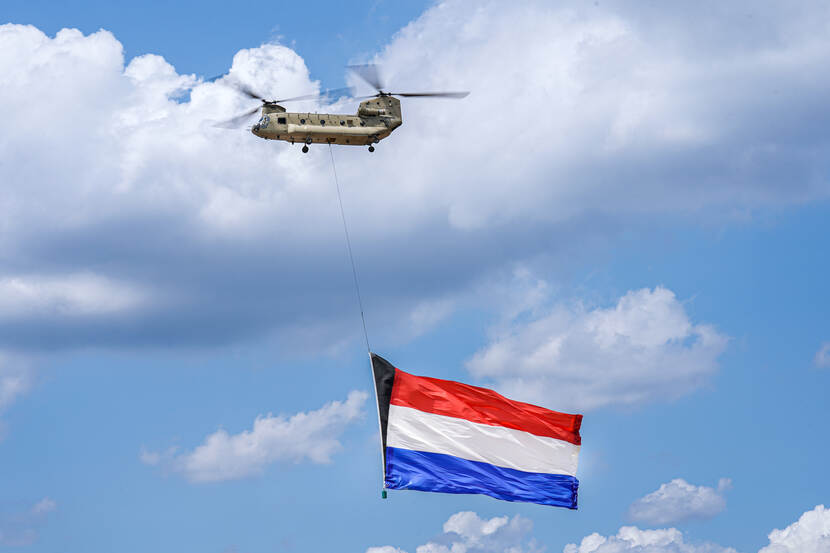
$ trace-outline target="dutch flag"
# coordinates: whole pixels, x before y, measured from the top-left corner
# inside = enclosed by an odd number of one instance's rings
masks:
[[[377,354],[371,354],[378,404],[382,440],[385,488],[468,494],[485,494],[501,500],[529,502],[577,509],[578,481],[575,477],[581,440],[579,432],[583,415],[565,414],[509,399],[491,390],[451,381],[412,375],[398,369]]]

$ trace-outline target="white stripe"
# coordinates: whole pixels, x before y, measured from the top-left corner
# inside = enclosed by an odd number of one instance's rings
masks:
[[[472,422],[464,419],[428,413],[409,407],[390,405],[387,433],[387,446],[392,447],[450,455],[473,461],[479,461],[527,472],[562,474],[575,476],[580,446],[558,439],[538,436],[524,431]]]

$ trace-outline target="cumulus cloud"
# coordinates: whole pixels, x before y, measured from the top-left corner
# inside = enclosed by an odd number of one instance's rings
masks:
[[[516,515],[511,518],[506,516],[483,519],[473,512],[466,511],[453,514],[443,525],[443,534],[427,543],[416,548],[416,553],[539,553],[543,550],[530,535],[533,525],[529,519]],[[393,546],[369,547],[366,553],[407,553]]]
[[[731,487],[731,480],[727,478],[721,478],[716,488],[691,485],[683,479],[675,479],[668,483],[664,483],[655,491],[637,500],[629,507],[628,514],[630,519],[654,525],[663,525],[693,519],[704,519],[713,517],[723,511],[727,507],[724,492]]]
[[[442,2],[404,29],[378,58],[393,68],[389,79],[396,87],[443,86],[451,79],[474,92],[467,101],[452,105],[452,112],[434,114],[432,105],[408,103],[404,115],[428,118],[442,127],[441,144],[405,145],[420,153],[405,160],[404,185],[428,171],[441,188],[449,173],[454,184],[444,195],[451,223],[469,229],[524,217],[561,221],[586,212],[641,213],[666,210],[684,212],[737,202],[760,205],[783,193],[790,200],[828,194],[827,181],[801,172],[803,189],[784,193],[780,175],[762,175],[760,157],[772,143],[779,161],[795,161],[786,151],[799,131],[786,124],[752,122],[752,113],[781,114],[791,103],[782,95],[781,85],[807,102],[798,119],[814,110],[827,117],[821,85],[807,87],[798,67],[820,67],[830,54],[830,42],[826,38],[802,40],[791,35],[797,28],[819,30],[828,8],[816,2],[805,3],[804,18],[752,4],[755,25],[735,24],[743,11],[733,4],[727,8],[705,3],[686,8],[636,6],[622,3],[552,5],[541,2],[504,7],[500,2]],[[701,48],[699,27],[688,22],[708,22],[707,48]],[[806,116],[801,123],[823,134]],[[775,130],[784,127],[789,137],[775,137]],[[785,75],[797,80],[784,84],[777,79]],[[445,141],[453,145],[466,142],[471,146],[446,148]],[[427,169],[418,166],[423,158],[432,160]],[[505,140],[504,129],[518,130]],[[746,187],[752,181],[756,187],[751,193]],[[810,162],[825,164],[816,155]]]
[[[782,530],[773,530],[769,535],[769,544],[760,550],[759,553],[825,553],[830,550],[830,510],[823,505],[818,505],[813,510],[803,513],[799,520]]]
[[[631,290],[612,307],[590,309],[579,303],[571,305],[557,304],[528,321],[519,316],[504,329],[500,329],[490,344],[474,355],[466,364],[475,376],[491,380],[509,396],[560,408],[585,410],[610,405],[629,405],[678,397],[698,388],[717,368],[717,359],[726,346],[727,338],[708,324],[694,324],[673,292],[665,288]]]
[[[826,368],[830,367],[830,342],[824,342],[821,347],[817,352],[814,358],[814,362],[816,366],[822,368]]]
[[[345,401],[333,401],[314,411],[297,413],[289,417],[283,415],[258,417],[254,422],[252,429],[233,435],[222,429],[208,436],[203,443],[191,451],[178,453],[175,448],[163,453],[141,451],[141,462],[150,465],[161,465],[164,469],[184,475],[191,482],[212,482],[244,478],[262,473],[267,466],[277,461],[329,463],[333,454],[342,447],[338,439],[350,424],[363,416],[367,393],[360,391],[351,391]]]
[[[57,508],[57,503],[52,499],[45,497],[26,510],[5,514],[0,514],[0,546],[9,547],[18,547],[31,545],[38,539],[38,528],[46,522],[46,516]]]
[[[642,530],[636,527],[622,527],[616,535],[610,536],[603,536],[597,533],[592,534],[583,538],[580,544],[567,544],[562,553],[738,553],[733,549],[710,543],[694,544],[685,542],[682,532],[674,528],[653,530]]]

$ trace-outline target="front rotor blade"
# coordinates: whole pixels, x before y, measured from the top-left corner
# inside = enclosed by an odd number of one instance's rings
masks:
[[[235,129],[241,127],[250,117],[252,115],[259,110],[261,106],[258,106],[242,114],[236,116],[230,119],[213,125],[214,127],[230,129]]]
[[[390,93],[391,95],[405,97],[435,97],[448,98],[459,99],[464,98],[470,94],[467,90],[463,92],[437,92],[415,93]]]
[[[207,82],[215,82],[224,77],[226,79],[221,84],[228,86],[254,100],[260,100],[264,102],[265,98],[256,93],[251,87],[232,78],[227,78],[227,75],[220,75],[207,80]]]
[[[265,101],[265,99],[256,93],[248,86],[244,84],[240,83],[230,83],[232,86],[242,93],[250,97],[250,98]]]
[[[360,77],[374,88],[380,92],[383,88],[382,80],[380,77],[378,66],[374,64],[365,64],[361,65],[351,65],[346,67]]]
[[[251,87],[236,80],[235,78],[231,77],[227,74],[223,74],[208,79],[204,82],[215,82],[224,79],[224,80],[221,84],[228,86],[253,99],[264,101],[266,100],[251,89]]]

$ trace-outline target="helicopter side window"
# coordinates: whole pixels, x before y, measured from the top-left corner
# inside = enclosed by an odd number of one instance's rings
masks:
[[[285,117],[279,117],[278,120],[278,124],[286,124],[286,122],[287,122]]]
[[[341,120],[340,123],[341,126],[344,126],[345,125],[345,121]]]
[[[307,121],[303,118],[301,118],[300,121],[301,124],[305,124],[306,122]]]
[[[349,118],[348,122],[347,122],[349,127],[353,127],[354,125],[354,121],[350,119]]]
[[[326,123],[324,119],[320,119],[320,124],[324,126]]]

